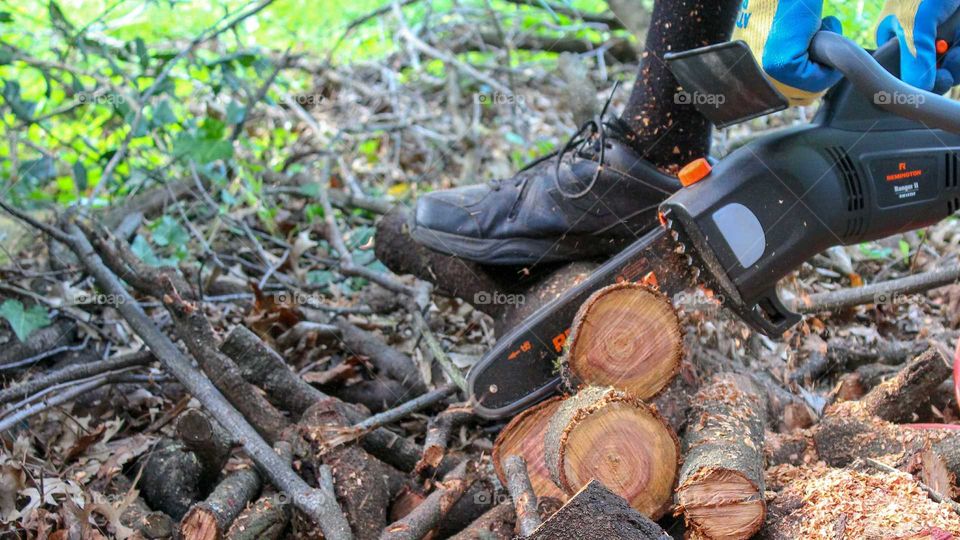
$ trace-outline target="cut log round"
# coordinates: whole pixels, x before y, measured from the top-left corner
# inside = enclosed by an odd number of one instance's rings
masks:
[[[756,533],[763,524],[766,511],[764,495],[764,462],[762,450],[766,417],[766,405],[759,388],[748,378],[743,376],[725,375],[703,389],[695,399],[690,423],[684,437],[684,446],[687,450],[676,495],[678,511],[683,513],[687,523],[708,538],[723,539],[746,539]]]
[[[563,402],[551,420],[544,439],[545,460],[553,480],[571,496],[595,478],[629,502],[633,508],[653,519],[658,519],[669,507],[680,458],[679,442],[674,432],[655,409],[634,396],[611,388],[588,387]]]
[[[565,380],[573,389],[579,386],[610,386],[627,392],[645,401],[657,395],[670,383],[679,371],[683,348],[683,330],[676,311],[666,296],[641,284],[629,282],[608,286],[596,292],[583,304],[573,322],[569,348],[563,359],[563,372]]]
[[[504,460],[511,455],[520,455],[526,462],[531,485],[538,498],[551,497],[566,502],[567,496],[551,479],[544,457],[544,434],[553,416],[559,408],[563,400],[561,397],[554,397],[524,411],[515,417],[503,428],[494,445],[492,455],[495,471],[502,485],[507,485],[507,479],[504,468]]]

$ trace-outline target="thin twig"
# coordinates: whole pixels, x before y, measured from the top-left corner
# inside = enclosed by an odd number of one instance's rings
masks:
[[[14,400],[23,398],[42,389],[67,381],[73,381],[107,372],[114,371],[133,366],[145,365],[154,359],[152,354],[148,351],[141,351],[101,361],[67,366],[21,383],[11,386],[0,391],[0,405]]]
[[[525,460],[520,455],[512,455],[507,457],[504,463],[504,471],[507,481],[508,490],[514,503],[521,537],[529,537],[542,524],[537,508],[537,498],[530,481]]]
[[[860,305],[875,303],[879,304],[894,302],[897,297],[918,293],[956,283],[960,278],[960,264],[956,267],[936,270],[856,288],[851,288],[815,294],[805,298],[799,298],[794,301],[793,308],[800,313],[813,313],[843,309]]]

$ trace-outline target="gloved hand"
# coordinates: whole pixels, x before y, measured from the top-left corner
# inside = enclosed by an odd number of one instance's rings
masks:
[[[876,34],[878,46],[896,37],[900,42],[901,70],[901,79],[909,84],[925,90],[943,93],[960,81],[960,39],[960,35],[946,37],[951,49],[944,57],[940,68],[937,67],[936,39],[938,26],[944,22],[960,8],[960,0],[887,0],[881,15]]]
[[[805,105],[812,102],[843,77],[837,70],[814,62],[810,58],[808,52],[813,35],[821,29],[842,33],[840,21],[833,17],[822,18],[823,0],[744,0],[733,38],[745,41],[750,47],[755,57],[767,76],[778,90],[789,99],[791,105]]]

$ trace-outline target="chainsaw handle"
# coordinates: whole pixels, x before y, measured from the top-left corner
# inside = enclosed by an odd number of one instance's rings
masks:
[[[919,122],[929,127],[939,128],[952,133],[960,134],[960,103],[939,95],[916,88],[902,81],[886,70],[866,51],[850,40],[836,33],[820,31],[813,38],[810,50],[811,58],[816,62],[830,66],[842,72],[858,93],[872,99],[875,106],[898,116]],[[897,99],[897,96],[914,96],[914,99]],[[960,17],[954,16],[949,23]],[[887,99],[878,99],[884,95]]]

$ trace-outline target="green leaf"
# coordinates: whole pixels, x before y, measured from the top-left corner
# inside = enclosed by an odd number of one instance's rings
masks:
[[[324,286],[330,284],[334,278],[334,273],[328,270],[314,270],[308,272],[306,276],[307,284],[313,286]]]
[[[177,122],[177,118],[170,105],[168,100],[164,99],[157,104],[153,111],[153,122],[155,126],[162,126],[175,123]]]
[[[45,156],[37,159],[25,161],[21,163],[18,172],[21,177],[28,178],[38,182],[42,182],[56,178],[56,167],[53,159],[47,156]]]
[[[136,50],[141,68],[146,69],[149,65],[149,57],[147,49],[145,42],[142,38],[138,37],[134,40],[135,51]]]
[[[909,261],[910,257],[911,247],[909,243],[904,239],[900,239],[899,244],[899,248],[902,256],[905,261]]]
[[[88,177],[86,168],[82,162],[78,160],[73,164],[72,169],[74,184],[77,191],[81,193],[87,190],[88,184]]]
[[[246,107],[235,101],[231,101],[228,105],[226,113],[228,123],[232,125],[239,124],[246,118],[247,111]]]
[[[0,307],[0,316],[8,321],[12,329],[21,342],[25,342],[30,335],[36,330],[48,326],[51,322],[47,310],[39,305],[34,305],[30,309],[26,310],[21,302],[16,300],[6,300]]]
[[[230,141],[224,140],[217,140],[201,139],[185,134],[181,134],[176,139],[173,146],[173,152],[176,157],[181,158],[188,158],[200,164],[206,164],[214,161],[229,159],[233,154],[233,147]]]
[[[154,252],[147,241],[143,236],[138,235],[131,245],[131,249],[135,255],[148,265],[157,267],[166,266],[176,266],[176,260],[171,258],[159,258]]]
[[[15,116],[25,122],[32,123],[36,106],[35,102],[24,100],[21,96],[21,91],[20,84],[16,81],[5,80],[2,94],[4,99],[10,107]]]
[[[13,22],[13,19],[11,13],[7,11],[0,11],[0,23],[4,23]]]
[[[153,242],[159,246],[164,247],[169,245],[176,246],[186,245],[189,241],[189,233],[172,217],[164,215],[153,230]]]

